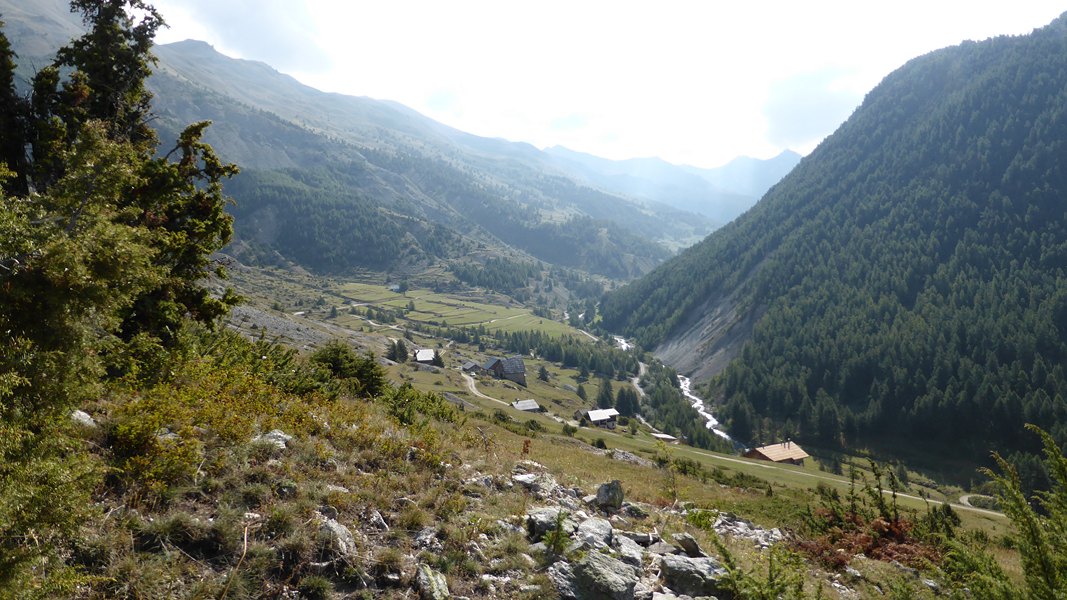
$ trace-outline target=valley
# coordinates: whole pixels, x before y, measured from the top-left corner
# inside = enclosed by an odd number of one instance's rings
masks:
[[[1028,34],[964,43],[918,56],[884,78],[845,122],[804,157],[780,147],[771,159],[739,157],[714,170],[647,158],[611,160],[565,148],[473,135],[436,121],[398,102],[319,91],[263,62],[229,57],[202,40],[153,46],[163,16],[141,0],[0,2],[0,598],[472,598],[670,600],[701,598],[1053,598],[1067,591],[1067,169],[1067,14]],[[587,117],[572,115],[556,124],[582,126]]]

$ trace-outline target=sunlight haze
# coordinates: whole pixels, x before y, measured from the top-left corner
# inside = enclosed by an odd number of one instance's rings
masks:
[[[701,2],[446,2],[408,1],[374,3],[331,0],[161,0],[155,3],[171,27],[158,35],[160,44],[189,38],[204,39],[229,56],[263,61],[323,91],[394,100],[463,131],[546,147],[557,145],[614,159],[655,156],[677,163],[713,168],[739,155],[769,158],[788,148],[806,154],[848,117],[872,86],[912,57],[966,40],[1027,33],[1050,22],[1065,9],[1059,2],[900,2],[879,4],[847,2],[755,2],[734,4]]]

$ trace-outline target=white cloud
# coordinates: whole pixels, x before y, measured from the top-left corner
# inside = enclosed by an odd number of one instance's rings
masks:
[[[805,152],[834,130],[871,87],[910,58],[964,40],[1030,32],[1057,17],[1062,8],[1050,0],[1021,3],[950,0],[927,2],[908,0],[879,4],[839,1],[722,3],[695,0],[605,1],[396,0],[385,2],[338,0],[166,0],[157,4],[174,27],[168,38],[204,37],[223,52],[265,61],[320,89],[395,100],[464,131],[547,146],[559,144],[613,158],[657,155],[672,161],[713,167],[741,154],[769,157],[788,146]]]

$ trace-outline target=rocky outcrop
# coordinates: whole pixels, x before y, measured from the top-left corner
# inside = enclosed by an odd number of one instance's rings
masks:
[[[662,581],[671,591],[691,596],[717,596],[721,598],[724,591],[719,582],[727,573],[720,563],[714,559],[706,557],[698,558],[676,555],[662,555],[659,560]]]
[[[783,540],[785,536],[777,527],[769,530],[755,526],[752,522],[740,518],[730,512],[721,512],[717,517],[713,526],[714,530],[720,535],[748,539],[761,548],[767,548]]]
[[[284,450],[293,437],[276,428],[268,433],[254,437],[252,441],[271,445],[280,450]]]
[[[633,568],[619,560],[601,552],[590,551],[576,564],[561,562],[550,567],[549,576],[556,585],[561,597],[568,600],[590,600],[599,599],[622,600],[634,600],[634,591],[639,579]]]
[[[624,495],[620,480],[614,480],[610,482],[602,484],[597,490],[595,500],[595,505],[602,510],[609,512],[615,512],[622,508]]]
[[[441,573],[436,571],[432,568],[425,564],[419,564],[417,568],[416,579],[416,588],[419,594],[420,600],[445,600],[451,597],[448,586],[446,577]]]

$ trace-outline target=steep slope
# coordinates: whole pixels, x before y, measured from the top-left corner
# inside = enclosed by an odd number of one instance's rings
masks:
[[[179,127],[200,120],[214,121],[206,137],[224,159],[241,164],[243,172],[229,189],[238,202],[234,210],[238,247],[256,250],[243,256],[281,257],[321,272],[342,273],[360,269],[419,269],[492,253],[528,263],[536,260],[620,279],[636,277],[669,256],[671,250],[695,243],[714,227],[709,219],[662,204],[623,197],[592,188],[551,165],[545,154],[528,145],[477,137],[439,124],[397,103],[324,93],[304,85],[262,63],[225,57],[203,42],[187,41],[154,48],[160,62],[149,84],[156,95],[154,124],[163,140],[173,140]],[[62,0],[42,0],[30,6],[0,0],[0,9],[20,60],[23,90],[36,68],[48,62],[47,55],[81,27]]]
[[[153,81],[161,127],[207,118],[220,125],[207,138],[225,156],[247,167],[243,180],[230,187],[237,201],[238,236],[261,243],[310,268],[336,273],[360,267],[383,269],[463,257],[476,248],[524,257],[626,279],[646,271],[669,254],[658,242],[682,246],[710,227],[670,207],[651,208],[586,187],[542,164],[539,151],[526,145],[485,139],[455,131],[396,103],[324,93],[303,85],[261,63],[224,57],[203,42],[187,41],[156,48],[161,64]],[[279,183],[294,178],[301,182],[297,188]]]
[[[1067,271],[1067,174],[1063,162],[1067,147],[1067,15],[1028,36],[972,42],[919,57],[884,79],[853,116],[745,215],[639,281],[606,298],[602,309],[606,326],[635,336],[681,370],[705,379],[721,372],[714,386],[725,402],[734,433],[744,439],[773,435],[758,425],[757,415],[775,418],[778,430],[834,445],[843,438],[937,439],[960,453],[1024,447],[1022,423],[1037,422],[1067,440]]]

